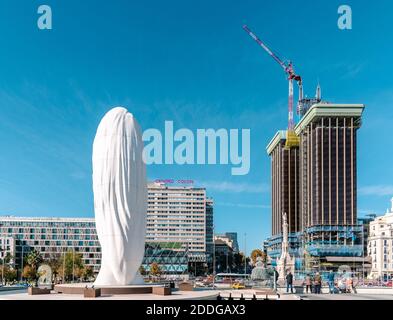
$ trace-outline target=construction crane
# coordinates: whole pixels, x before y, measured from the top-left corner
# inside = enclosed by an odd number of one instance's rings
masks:
[[[291,61],[285,62],[280,59],[276,54],[272,52],[268,46],[261,40],[249,29],[247,25],[244,25],[243,28],[274,60],[281,66],[288,77],[289,86],[288,107],[288,120],[287,143],[286,141],[287,148],[298,144],[298,139],[293,131],[294,129],[293,104],[294,106],[294,86],[293,84],[295,80],[298,84],[299,90],[299,98],[298,96],[299,104],[303,99],[303,89],[302,80],[301,76],[295,73],[293,65]]]

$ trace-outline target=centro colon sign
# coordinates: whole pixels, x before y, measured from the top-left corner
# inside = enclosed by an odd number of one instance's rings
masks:
[[[171,179],[157,179],[156,178],[155,183],[168,184],[194,184],[194,180],[190,180],[178,179],[179,180]]]

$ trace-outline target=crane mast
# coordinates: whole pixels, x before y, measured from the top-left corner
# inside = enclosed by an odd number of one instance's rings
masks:
[[[298,96],[299,104],[303,99],[303,89],[302,80],[301,76],[297,75],[294,70],[292,62],[285,63],[261,40],[249,29],[247,25],[244,25],[243,28],[250,36],[253,39],[282,67],[284,71],[287,75],[289,84],[288,103],[288,131],[293,133],[294,125],[293,109],[294,101],[294,87],[293,83],[296,81],[298,85],[299,89],[299,98]]]

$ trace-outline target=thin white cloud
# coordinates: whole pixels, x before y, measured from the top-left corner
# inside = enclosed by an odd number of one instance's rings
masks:
[[[204,182],[200,182],[198,183],[201,187],[205,187],[209,191],[213,191],[225,193],[265,193],[269,191],[269,185],[262,183],[258,184],[246,183],[237,183],[221,181],[208,181]]]
[[[243,203],[224,203],[220,202],[215,204],[218,206],[235,207],[239,208],[254,209],[269,209],[272,207],[269,205],[249,204]]]
[[[358,209],[358,214],[365,215],[372,214],[376,214],[376,210],[368,209]]]
[[[327,71],[331,72],[333,71],[342,76],[339,76],[343,79],[349,79],[354,78],[364,70],[366,66],[366,62],[355,62],[341,61],[333,64],[327,65],[326,64],[322,71]]]
[[[70,177],[76,180],[82,180],[86,178],[87,176],[87,174],[85,172],[81,171],[74,171],[76,172],[71,172],[70,176],[72,176]]]
[[[373,196],[393,196],[393,185],[372,185],[370,186],[366,186],[359,188],[358,192],[359,192],[360,195]]]
[[[350,64],[349,66],[348,64],[344,70],[345,74],[344,72],[343,78],[353,78],[357,76],[364,68],[364,64]]]

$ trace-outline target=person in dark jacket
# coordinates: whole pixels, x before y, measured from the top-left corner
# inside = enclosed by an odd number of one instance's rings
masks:
[[[333,271],[331,269],[328,275],[328,280],[329,290],[330,294],[334,294],[334,280],[335,276]]]
[[[277,283],[279,276],[279,274],[277,270],[275,269],[277,268],[273,268],[273,273],[274,271],[273,275],[274,279],[274,285],[276,289],[277,287]]]
[[[286,276],[287,290],[287,294],[289,291],[289,287],[291,291],[292,294],[293,292],[293,276],[290,270]]]
[[[317,272],[314,278],[315,293],[318,294],[322,293],[321,292],[322,280],[321,275]]]

